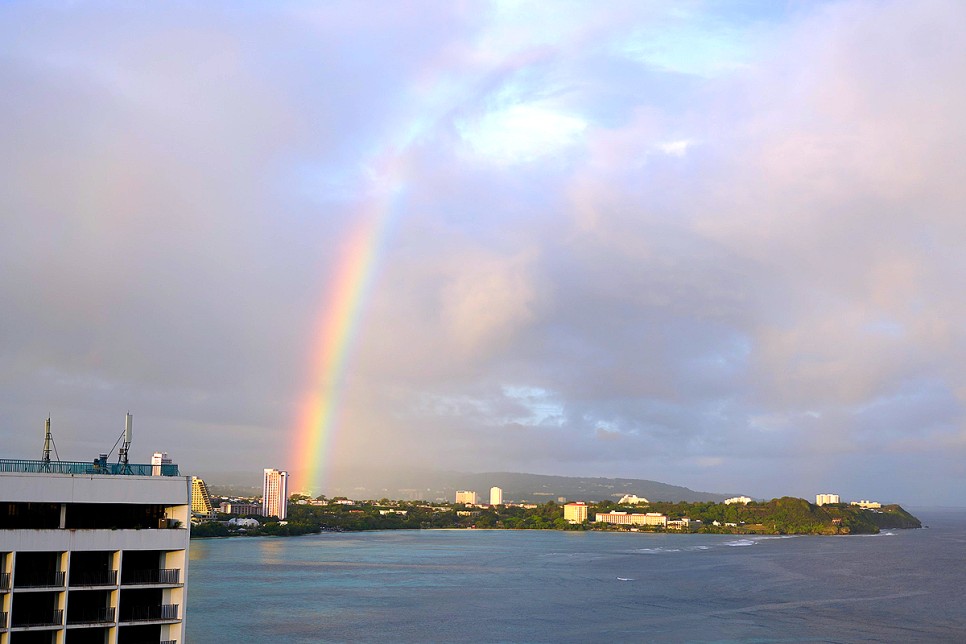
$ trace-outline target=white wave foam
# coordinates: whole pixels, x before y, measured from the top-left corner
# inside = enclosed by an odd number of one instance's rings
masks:
[[[634,579],[630,578],[617,577],[617,580],[622,581],[634,581]]]
[[[738,539],[738,540],[726,542],[724,545],[734,547],[751,546],[755,545],[755,541],[747,539]]]

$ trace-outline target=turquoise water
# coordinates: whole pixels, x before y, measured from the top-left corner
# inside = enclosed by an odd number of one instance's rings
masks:
[[[242,538],[192,541],[186,639],[193,644],[212,642],[374,642],[378,641],[593,642],[609,640],[725,642],[800,641],[966,641],[966,513],[919,513],[929,530],[891,530],[875,536],[829,537],[775,537],[534,531],[400,531],[322,534],[293,538]]]

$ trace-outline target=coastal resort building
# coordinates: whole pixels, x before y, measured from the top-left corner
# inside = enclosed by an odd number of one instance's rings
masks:
[[[582,523],[588,519],[588,508],[585,502],[572,502],[564,505],[564,519],[572,524],[577,524]]]
[[[127,644],[147,642],[183,643],[192,483],[170,460],[141,464],[123,462],[109,463],[105,454],[91,462],[50,461],[46,448],[44,460],[0,459],[0,644],[39,642],[62,644],[83,643]]]
[[[455,502],[458,504],[475,505],[478,503],[477,493],[474,491],[457,490],[456,494],[456,498]]]
[[[859,501],[852,501],[849,505],[854,506],[864,509],[879,509],[882,507],[880,502],[878,502],[867,500],[861,500]]]
[[[490,505],[492,506],[503,505],[503,491],[501,488],[493,486],[490,490]]]
[[[608,513],[596,513],[594,522],[618,525],[638,525],[662,527],[666,528],[668,525],[668,520],[667,516],[659,513],[632,513],[616,511],[612,511]]]
[[[822,506],[828,504],[836,504],[840,503],[840,496],[837,494],[816,494],[816,500],[815,505]]]
[[[263,491],[262,515],[266,517],[276,517],[280,520],[284,520],[287,515],[288,493],[288,472],[275,469],[264,468]]]
[[[196,518],[204,521],[216,519],[217,514],[213,506],[210,493],[203,479],[196,477],[192,477],[192,492],[191,501],[192,519]]]

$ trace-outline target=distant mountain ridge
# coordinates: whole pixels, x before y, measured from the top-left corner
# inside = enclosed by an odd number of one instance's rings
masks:
[[[488,502],[490,487],[501,487],[505,502],[526,502],[539,503],[564,498],[569,501],[582,500],[588,501],[617,500],[625,494],[635,494],[651,500],[678,501],[721,501],[729,496],[724,494],[696,491],[687,488],[645,479],[574,477],[505,472],[470,473],[450,471],[416,472],[395,475],[392,482],[379,482],[378,475],[367,478],[355,477],[361,484],[333,486],[329,496],[341,495],[356,499],[367,498],[393,498],[409,500],[443,500],[454,501],[456,490],[476,491],[481,504]]]
[[[616,500],[627,494],[635,494],[653,501],[691,502],[702,501],[724,501],[729,495],[692,490],[688,488],[645,479],[590,477],[570,477],[521,473],[494,472],[490,473],[466,474],[452,473],[453,477],[461,481],[461,487],[452,489],[455,496],[455,489],[473,490],[479,493],[481,502],[487,502],[490,486],[501,487],[505,499],[540,503],[562,497],[570,501],[583,500],[587,501]]]
[[[586,501],[617,500],[626,494],[635,494],[653,501],[687,502],[708,501],[718,502],[735,495],[698,491],[688,488],[645,479],[592,477],[574,477],[506,472],[471,473],[452,471],[412,471],[403,473],[365,472],[356,470],[352,472],[343,472],[334,477],[339,483],[327,486],[323,493],[328,497],[343,496],[356,500],[385,498],[405,500],[441,500],[454,501],[456,490],[477,491],[480,503],[488,503],[490,487],[501,487],[505,502],[543,503],[564,498],[569,501]],[[212,474],[203,476],[215,493],[260,493],[258,474],[236,473]],[[291,488],[290,493],[300,492]]]

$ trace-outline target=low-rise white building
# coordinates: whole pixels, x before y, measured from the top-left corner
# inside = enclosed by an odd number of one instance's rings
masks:
[[[868,500],[861,500],[859,501],[851,501],[850,505],[859,507],[865,509],[878,509],[882,508],[881,503]]]
[[[635,494],[629,494],[622,496],[618,503],[620,505],[633,505],[648,504],[649,500],[643,497],[639,497]]]
[[[608,513],[598,513],[594,516],[596,522],[606,523],[618,525],[639,525],[667,527],[668,523],[668,517],[659,513],[632,513],[616,511],[611,511]]]
[[[752,499],[746,496],[740,496],[736,497],[733,497],[725,500],[723,503],[728,505],[733,504],[746,504],[751,503]]]

